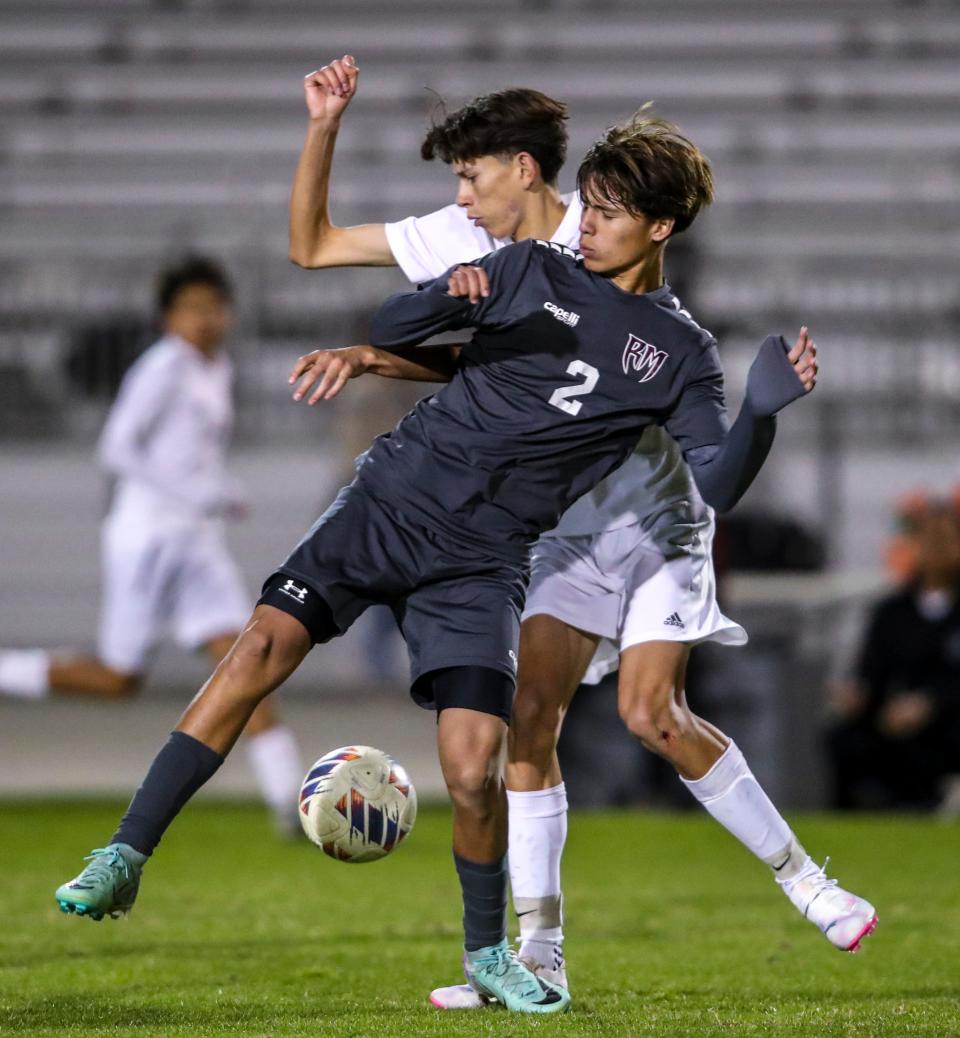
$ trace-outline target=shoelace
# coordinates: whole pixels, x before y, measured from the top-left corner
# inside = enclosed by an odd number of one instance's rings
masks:
[[[822,866],[816,867],[812,870],[801,874],[788,883],[784,884],[786,889],[791,890],[796,885],[800,883],[809,884],[819,891],[828,888],[837,886],[837,880],[827,877],[826,870],[830,860],[829,855],[825,860]],[[816,864],[811,861],[811,865]]]
[[[536,983],[536,990],[525,975],[526,970],[515,956],[508,953],[470,964],[475,973],[491,974],[502,980],[504,988],[511,994],[532,994],[535,990],[539,993],[543,992]]]
[[[130,879],[129,864],[117,848],[102,848],[93,850],[84,860],[92,862],[84,870],[84,875],[88,878],[100,881],[113,879],[115,866],[119,863],[122,867],[124,878]]]
[[[817,887],[821,892],[829,888],[835,888],[838,880],[827,877],[826,870],[830,860],[829,855],[825,860],[822,866],[819,867],[816,872],[811,875],[810,879],[815,882]]]
[[[824,895],[830,895],[837,887],[837,880],[826,876],[826,869],[830,860],[829,855],[819,868],[807,878],[813,891],[812,896],[807,903],[803,911],[805,918],[815,901]]]

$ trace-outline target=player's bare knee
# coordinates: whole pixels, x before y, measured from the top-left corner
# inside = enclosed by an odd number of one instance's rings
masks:
[[[230,651],[230,655],[236,654],[245,659],[267,661],[280,665],[297,664],[309,650],[311,643],[307,629],[297,620],[280,611],[258,606],[254,613]]]
[[[287,653],[282,639],[268,624],[256,623],[246,627],[218,668],[225,676],[243,685],[250,682],[271,684],[271,675],[284,668]]]
[[[512,757],[517,752],[522,760],[545,753],[549,756],[554,751],[564,712],[563,705],[544,688],[526,684],[519,687],[513,704],[509,736]]]
[[[634,694],[621,699],[619,708],[621,717],[631,733],[654,751],[670,757],[671,750],[683,736],[686,729],[684,712],[677,703],[673,682],[653,682],[634,690]]]
[[[488,762],[483,760],[471,761],[467,760],[445,768],[445,778],[449,794],[456,809],[481,819],[487,818],[494,813],[500,794],[501,781],[497,769]]]
[[[628,708],[621,708],[620,713],[621,718],[631,734],[642,741],[646,746],[656,741],[657,728],[652,715],[641,705]]]
[[[263,625],[249,625],[242,632],[225,659],[237,666],[263,665],[275,650],[275,639],[270,629]]]

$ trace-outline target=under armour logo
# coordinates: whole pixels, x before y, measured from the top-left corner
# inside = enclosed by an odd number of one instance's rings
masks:
[[[305,587],[298,586],[293,580],[288,579],[286,583],[279,588],[281,592],[301,603],[305,602],[309,589]]]
[[[637,374],[639,382],[643,383],[652,379],[662,368],[669,355],[664,351],[659,350],[651,344],[630,333],[623,352],[622,361],[623,370],[625,375]]]

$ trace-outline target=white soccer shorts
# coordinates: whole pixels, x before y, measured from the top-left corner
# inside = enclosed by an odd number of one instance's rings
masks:
[[[523,618],[547,613],[574,627],[602,637],[583,681],[593,685],[618,668],[620,651],[646,641],[716,642],[729,645],[745,645],[748,636],[741,626],[723,615],[716,602],[716,584],[711,552],[714,528],[712,523],[700,535],[695,551],[666,558],[634,525],[592,535],[560,538],[544,537],[537,542],[532,555],[530,581]]]
[[[109,516],[104,524],[101,538],[103,591],[98,648],[99,658],[111,667],[126,673],[140,673],[152,648],[168,634],[182,648],[195,650],[218,636],[240,632],[251,614],[253,603],[225,541],[222,524],[213,520],[160,525],[130,522],[129,517]]]

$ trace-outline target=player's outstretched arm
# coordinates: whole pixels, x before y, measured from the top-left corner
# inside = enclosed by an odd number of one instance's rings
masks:
[[[748,375],[746,395],[738,418],[718,443],[686,450],[684,455],[704,500],[718,511],[729,511],[740,500],[760,470],[772,446],[776,429],[776,413],[793,401],[811,392],[816,383],[819,369],[815,344],[804,326],[793,347],[789,348],[781,336],[770,336],[764,341]]]
[[[299,266],[307,268],[346,266],[388,266],[396,264],[382,223],[341,228],[333,225],[329,213],[329,185],[336,139],[342,116],[356,92],[359,70],[351,54],[343,57],[308,74],[304,80],[305,99],[309,115],[308,130],[295,174],[289,208],[289,258]]]
[[[463,290],[460,274],[464,267],[458,266],[417,291],[398,293],[388,298],[375,313],[370,323],[370,337],[373,344],[391,349],[418,345],[433,335],[465,327],[474,322],[472,318],[475,307],[468,292]]]
[[[533,242],[521,242],[499,249],[470,264],[458,264],[433,281],[421,286],[418,291],[399,293],[389,298],[374,315],[370,328],[371,343],[393,349],[418,345],[435,334],[470,327],[498,327],[515,315],[514,309],[521,297],[525,271],[531,262]]]
[[[455,373],[460,347],[456,345],[443,345],[418,349],[410,354],[396,354],[366,344],[339,349],[318,350],[299,358],[291,372],[288,380],[291,385],[299,381],[292,398],[297,402],[307,396],[307,404],[311,406],[322,400],[329,400],[339,394],[349,380],[368,373],[383,377],[422,382],[448,382]]]

